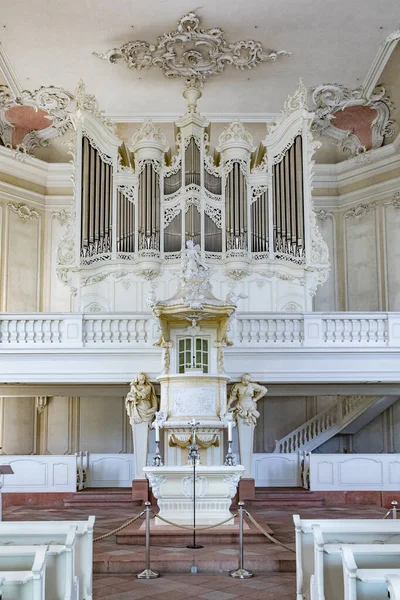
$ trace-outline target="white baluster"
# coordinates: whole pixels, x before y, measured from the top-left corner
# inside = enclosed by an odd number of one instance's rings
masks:
[[[9,322],[10,338],[10,343],[15,343],[17,340],[17,321],[13,319]]]
[[[277,341],[280,343],[284,342],[284,335],[285,321],[282,319],[277,319]]]
[[[127,326],[128,334],[128,342],[137,341],[137,336],[136,329],[135,324],[136,326],[136,321],[132,319],[131,318],[128,322],[128,328]]]
[[[44,342],[47,343],[49,343],[51,339],[51,333],[50,324],[50,320],[46,319],[43,319],[42,322],[44,338]]]
[[[110,342],[111,338],[111,320],[109,319],[104,319],[103,322],[102,326],[103,336],[103,342],[106,343]]]
[[[365,344],[368,340],[368,321],[365,319],[360,319],[360,342]]]
[[[26,324],[26,339],[27,343],[33,344],[34,342],[34,321],[31,319],[29,319]]]
[[[102,342],[103,340],[102,323],[101,319],[95,319],[93,322],[93,341],[96,342]]]
[[[113,343],[117,343],[120,341],[119,332],[119,321],[116,317],[116,319],[112,319],[110,323],[110,341]]]
[[[142,319],[138,319],[136,322],[136,328],[138,335],[138,340],[141,341],[145,341],[146,339],[145,321]]]
[[[127,342],[128,338],[128,320],[126,319],[122,319],[120,322],[120,340],[122,343]]]

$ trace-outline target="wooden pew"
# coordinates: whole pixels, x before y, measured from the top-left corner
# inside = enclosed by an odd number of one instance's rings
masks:
[[[2,600],[45,600],[46,553],[47,551],[47,546],[29,546],[10,549],[8,564],[10,568],[7,570],[1,570],[0,579],[1,584],[0,587]],[[4,559],[3,564],[7,563]]]
[[[296,594],[297,600],[303,600],[310,592],[311,577],[314,572],[314,535],[313,526],[319,525],[327,543],[346,544],[358,543],[362,544],[375,543],[400,543],[400,520],[364,519],[300,519],[299,515],[293,515],[295,527],[296,541]]]
[[[323,535],[320,526],[313,526],[314,534],[314,556],[315,562],[314,571],[310,581],[310,600],[342,600],[344,586],[342,556],[342,548],[349,547],[352,551],[358,566],[362,568],[372,568],[391,567],[400,568],[400,544],[334,544],[326,543]]]
[[[344,587],[344,600],[381,600],[388,597],[388,577],[400,576],[400,557],[397,553],[397,561],[393,557],[389,561],[389,554],[386,562],[397,562],[398,567],[388,565],[382,568],[360,568],[358,566],[351,546],[342,546],[342,552]]]
[[[47,521],[13,522],[9,521],[0,523],[0,545],[33,545],[37,544],[52,545],[65,545],[71,526],[76,528],[75,549],[75,563],[74,568],[79,584],[79,600],[92,600],[93,541],[93,532],[95,517],[91,516],[87,521]]]

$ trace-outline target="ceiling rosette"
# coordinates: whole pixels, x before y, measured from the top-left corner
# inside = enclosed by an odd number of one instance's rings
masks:
[[[119,48],[114,48],[105,53],[93,53],[100,58],[115,64],[118,60],[124,60],[130,69],[138,70],[147,69],[154,66],[158,66],[167,78],[195,78],[203,81],[208,77],[221,74],[227,65],[231,65],[238,69],[252,68],[263,62],[274,61],[281,56],[288,56],[292,54],[284,50],[278,50],[264,49],[260,43],[252,40],[243,40],[231,43],[226,40],[224,31],[220,28],[200,29],[200,20],[195,13],[189,13],[180,19],[176,30],[159,36],[156,46],[144,41],[134,41],[126,43]]]

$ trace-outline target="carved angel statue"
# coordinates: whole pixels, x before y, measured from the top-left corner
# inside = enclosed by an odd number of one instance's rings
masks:
[[[194,241],[190,240],[186,242],[187,249],[182,250],[181,267],[182,277],[184,280],[199,279],[204,279],[208,276],[209,268],[206,263],[202,261],[200,247],[197,243],[195,246]]]
[[[236,384],[232,387],[227,406],[227,412],[233,412],[235,416],[243,419],[244,423],[255,425],[260,414],[257,409],[257,401],[263,397],[268,391],[266,387],[251,381],[251,377],[249,373],[244,373],[241,378],[241,382]]]
[[[131,425],[140,423],[153,421],[155,414],[158,409],[158,399],[155,393],[153,385],[149,381],[145,373],[140,372],[137,375],[135,380],[131,382],[131,386],[130,391],[127,395],[125,402],[125,406],[130,420]]]

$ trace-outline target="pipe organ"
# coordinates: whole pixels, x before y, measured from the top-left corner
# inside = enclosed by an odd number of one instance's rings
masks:
[[[315,146],[310,131],[312,116],[306,109],[304,91],[297,91],[294,97],[300,102],[286,103],[284,112],[277,123],[268,127],[267,134],[258,148],[242,122],[235,120],[222,131],[213,154],[210,147],[210,123],[197,112],[196,104],[191,103],[188,112],[175,123],[176,152],[171,154],[164,131],[148,120],[134,134],[128,151],[124,148],[123,155],[129,157],[129,165],[121,162],[121,141],[97,116],[80,109],[76,116],[75,189],[76,213],[75,229],[79,247],[70,266],[77,272],[101,265],[126,265],[125,271],[153,278],[179,262],[181,250],[189,239],[199,245],[205,261],[213,263],[220,272],[239,280],[257,272],[300,286],[304,301],[290,302],[291,306],[299,305],[304,310],[311,306],[309,300],[316,288],[327,276],[329,267],[326,247],[318,230],[311,199],[312,156]]]

